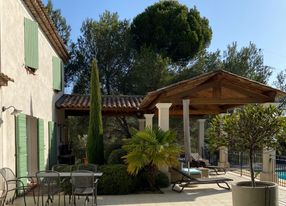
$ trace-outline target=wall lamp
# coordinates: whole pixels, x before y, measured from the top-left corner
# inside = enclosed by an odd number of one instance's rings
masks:
[[[11,112],[11,115],[15,115],[16,116],[23,111],[21,110],[16,109],[14,106],[11,106],[7,107],[3,106],[2,108],[2,112],[3,112],[11,108],[15,109]]]

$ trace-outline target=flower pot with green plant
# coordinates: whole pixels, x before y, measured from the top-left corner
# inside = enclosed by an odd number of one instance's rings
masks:
[[[254,163],[254,151],[262,151],[263,149],[272,150],[278,150],[280,141],[285,141],[286,122],[285,117],[282,116],[282,111],[278,108],[271,105],[269,106],[253,104],[236,110],[231,115],[217,115],[211,122],[209,130],[208,129],[209,137],[210,147],[214,149],[223,146],[227,146],[231,150],[242,152],[246,152],[249,156],[250,170],[251,181],[239,182],[233,185],[232,189],[233,199],[233,206],[242,206],[249,205],[254,206],[259,205],[274,206],[278,205],[277,185],[275,183],[267,182],[255,182]]]

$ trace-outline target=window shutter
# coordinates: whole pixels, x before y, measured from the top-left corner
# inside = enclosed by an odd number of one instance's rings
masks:
[[[29,19],[25,18],[24,21],[24,37],[25,57],[25,66],[34,69],[38,69],[38,55],[38,26],[37,22],[35,22]]]
[[[44,150],[45,146],[44,141],[44,120],[42,119],[38,119],[38,169],[41,171],[45,170],[45,154]]]
[[[48,121],[49,137],[49,164],[50,170],[53,165],[57,164],[57,145],[56,130],[56,126],[54,122],[50,121],[49,123]]]
[[[62,87],[62,62],[60,58],[53,56],[52,60],[53,70],[53,89],[59,91],[61,91]]]
[[[16,116],[16,171],[17,177],[26,176],[28,175],[28,169],[27,146],[27,132],[26,119],[26,115],[22,114],[18,114],[20,115]],[[26,182],[27,181],[23,182],[26,183]]]

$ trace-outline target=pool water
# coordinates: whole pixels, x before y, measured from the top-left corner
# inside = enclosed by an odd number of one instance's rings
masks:
[[[277,175],[279,179],[281,179],[286,180],[286,171],[280,171],[275,173],[277,174]]]

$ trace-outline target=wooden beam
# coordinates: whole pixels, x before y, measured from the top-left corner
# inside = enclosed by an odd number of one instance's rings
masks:
[[[184,88],[184,90],[182,89],[178,89],[174,91],[166,92],[167,93],[161,96],[163,97],[168,97],[175,96],[182,99],[185,97],[189,97],[190,95],[194,93],[198,93],[200,91],[208,89],[213,87],[218,83],[216,82],[209,82],[209,83],[198,85],[200,86],[189,88]]]
[[[213,104],[224,104],[222,105],[231,104],[240,104],[257,103],[261,103],[270,102],[265,99],[252,98],[250,97],[248,98],[191,98],[190,100],[190,104],[206,104],[204,105]]]
[[[234,90],[239,93],[243,95],[251,97],[266,98],[268,99],[269,97],[269,95],[266,95],[261,93],[257,91],[255,91],[250,88],[241,86],[233,83],[227,82],[222,82],[222,86],[232,90]]]

